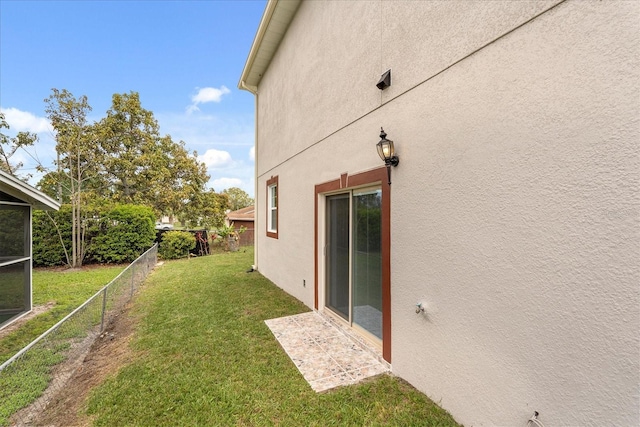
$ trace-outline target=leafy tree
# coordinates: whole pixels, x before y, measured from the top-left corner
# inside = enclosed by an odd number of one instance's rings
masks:
[[[206,193],[205,187],[209,177],[207,174],[205,164],[197,161],[197,152],[191,154],[185,149],[184,142],[174,143],[168,135],[161,140],[161,150],[167,154],[167,161],[168,179],[164,186],[157,186],[155,189],[155,198],[161,202],[156,204],[160,212],[167,214],[173,213],[179,215],[184,208],[186,202],[198,199],[200,195]]]
[[[228,189],[223,190],[222,194],[226,194],[229,198],[230,204],[230,209],[233,211],[246,207],[250,206],[254,204],[254,200],[243,190],[237,187],[233,187]]]
[[[17,174],[18,169],[22,167],[24,163],[20,162],[13,164],[10,162],[10,158],[21,148],[33,145],[37,140],[37,135],[27,132],[19,132],[16,137],[10,137],[0,132],[0,170],[8,173],[14,176],[19,177]],[[0,113],[0,129],[10,129],[9,125],[6,121],[4,114]],[[24,177],[26,179],[30,178],[30,174]]]
[[[156,215],[164,214],[177,216],[192,226],[215,227],[223,223],[225,210],[229,208],[229,196],[205,190],[205,185],[209,178],[205,164],[197,161],[197,152],[189,153],[183,141],[174,142],[169,135],[160,136],[158,123],[151,112],[142,108],[138,93],[113,94],[111,107],[103,119],[93,124],[88,123],[87,115],[91,110],[86,96],[76,98],[67,90],[52,89],[52,94],[45,100],[47,113],[55,132],[58,156],[56,172],[49,171],[38,184],[42,191],[71,205],[71,246],[67,248],[66,231],[56,225],[58,240],[63,243],[65,255],[70,266],[81,266],[88,250],[88,232],[101,216],[89,209],[105,210],[115,202],[150,206]]]
[[[203,191],[205,185],[209,178],[204,164],[197,161],[197,153],[190,154],[185,148],[184,142],[174,142],[169,135],[160,136],[158,124],[150,111],[142,108],[138,93],[132,92],[128,94],[114,94],[111,107],[107,112],[107,116],[95,125],[101,151],[100,155],[103,162],[103,184],[107,192],[114,200],[124,203],[144,204],[152,207],[157,214],[174,214],[180,212],[185,200],[190,200]]]
[[[208,191],[197,194],[188,201],[183,208],[179,217],[180,221],[186,226],[192,228],[203,228],[211,230],[220,227],[224,224],[225,213],[230,207],[228,195],[215,193],[212,189]]]
[[[96,175],[99,163],[95,155],[95,136],[92,128],[87,121],[87,114],[92,110],[85,95],[76,99],[66,88],[61,91],[54,88],[51,95],[45,99],[47,116],[51,122],[55,132],[56,142],[56,150],[59,155],[57,162],[59,176],[64,175],[64,179],[69,185],[68,189],[72,212],[72,236],[71,254],[67,264],[73,267],[81,266],[85,255],[85,230],[82,220],[83,216],[82,195],[87,181]]]
[[[197,154],[186,151],[184,142],[175,143],[170,136],[160,136],[158,123],[151,112],[142,108],[138,94],[134,92],[127,94],[113,94],[112,105],[105,118],[94,124],[87,123],[87,113],[91,111],[86,96],[75,98],[69,91],[53,89],[50,97],[45,100],[47,107],[46,111],[56,133],[56,146],[59,156],[57,172],[49,172],[38,185],[50,196],[55,192],[61,201],[69,201],[72,207],[72,246],[68,263],[72,266],[80,266],[85,256],[86,244],[85,224],[89,218],[82,212],[91,201],[107,199],[111,202],[152,206],[156,214],[179,214],[187,202],[196,200],[204,191],[208,177],[205,164],[197,161]]]
[[[70,204],[71,200],[71,181],[69,176],[63,172],[52,171],[44,174],[36,186],[39,190],[62,203]]]
[[[240,235],[244,233],[247,229],[243,226],[240,227],[240,229],[236,230],[234,224],[228,225],[224,224],[224,225],[218,228],[216,234],[216,238],[221,239],[224,249],[228,251],[237,251],[239,245]]]

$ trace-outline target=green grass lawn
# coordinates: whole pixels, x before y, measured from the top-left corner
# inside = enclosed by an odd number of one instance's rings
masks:
[[[387,375],[359,384],[320,394],[314,392],[282,349],[263,320],[308,311],[307,307],[278,288],[258,273],[245,273],[253,262],[252,248],[243,249],[239,252],[168,262],[154,271],[134,301],[131,315],[139,319],[132,346],[136,355],[133,362],[92,392],[88,404],[88,411],[97,426],[243,426],[376,426],[457,426],[447,413],[405,382]]]
[[[91,267],[80,270],[38,269],[33,270],[33,306],[41,305],[51,302],[56,302],[52,309],[28,321],[19,329],[8,335],[0,340],[0,363],[4,362],[84,302],[119,274],[126,266],[107,266],[98,268]]]

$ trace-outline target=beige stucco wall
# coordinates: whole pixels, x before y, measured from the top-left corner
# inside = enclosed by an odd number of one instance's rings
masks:
[[[393,171],[391,210],[392,304],[392,370],[434,399],[465,425],[524,425],[535,409],[546,425],[640,425],[640,256],[640,76],[640,2],[571,1],[564,2],[303,2],[260,85],[257,106],[257,262],[260,272],[311,307],[313,303],[314,247],[314,184],[381,166],[374,147],[381,125],[396,143],[401,162]],[[279,176],[279,239],[266,238],[264,230],[266,179]],[[381,93],[375,86],[381,73],[392,68],[392,86]],[[426,304],[426,315],[414,314],[417,301]]]

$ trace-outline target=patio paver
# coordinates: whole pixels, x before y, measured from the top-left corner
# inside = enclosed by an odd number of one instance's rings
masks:
[[[316,312],[307,312],[302,314],[267,320],[265,322],[290,358],[315,392],[322,392],[340,386],[354,384],[366,378],[384,373],[389,371],[389,365],[381,359],[374,349],[370,349],[362,342],[358,342],[349,336],[349,332],[338,327],[328,319]]]

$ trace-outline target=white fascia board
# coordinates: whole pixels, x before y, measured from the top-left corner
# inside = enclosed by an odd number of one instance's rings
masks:
[[[238,89],[247,90],[256,94],[258,86],[263,75],[268,67],[296,12],[302,0],[269,0],[266,7],[255,37],[248,57],[238,84]]]
[[[10,195],[31,205],[36,209],[47,210],[59,210],[60,204],[49,196],[43,193],[26,183],[3,171],[0,171],[0,191]]]

